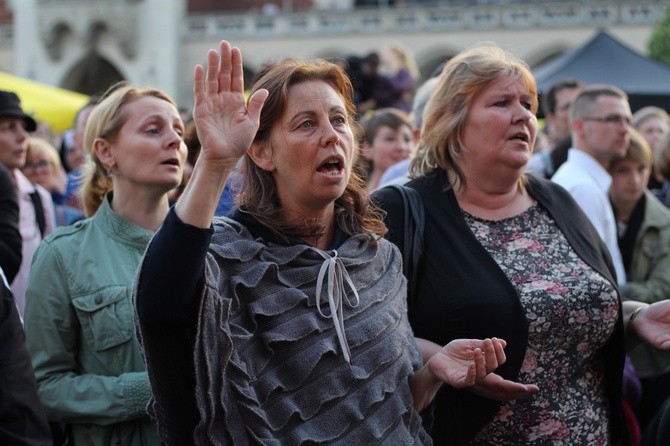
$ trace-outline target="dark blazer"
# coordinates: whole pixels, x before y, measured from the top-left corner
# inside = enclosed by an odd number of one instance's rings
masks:
[[[410,322],[416,336],[444,345],[453,339],[499,337],[507,341],[507,362],[495,371],[508,380],[516,380],[525,355],[528,333],[528,324],[516,290],[501,269],[475,237],[463,217],[454,193],[448,186],[446,175],[442,171],[409,182],[408,186],[418,191],[423,200],[426,214],[424,237],[425,249],[416,279],[416,301]],[[588,219],[566,190],[548,181],[530,176],[526,188],[530,195],[546,208],[577,254],[588,264],[616,286],[609,252]],[[459,390],[444,386],[435,399],[434,410],[434,425],[431,432],[436,444],[462,445],[468,443],[494,415],[500,406],[499,402],[478,396],[466,390]],[[600,352],[606,364],[608,394],[611,406],[611,425],[613,444],[622,437],[621,387],[624,357],[623,322],[621,311],[615,332]],[[399,193],[387,187],[374,193],[374,197],[387,213],[388,236],[402,251],[404,215],[403,203]]]
[[[16,187],[12,178],[11,174],[4,165],[0,164],[0,265],[9,283],[13,281],[20,267],[22,259],[22,241],[19,229],[19,208]]]
[[[45,411],[37,393],[37,386],[29,354],[25,346],[25,335],[13,297],[4,279],[0,276],[0,444],[8,446],[51,446],[53,442]]]

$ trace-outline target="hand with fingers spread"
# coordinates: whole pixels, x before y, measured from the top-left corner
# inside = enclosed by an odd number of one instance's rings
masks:
[[[244,93],[242,57],[239,49],[231,47],[227,41],[221,41],[218,54],[215,50],[210,50],[207,55],[207,68],[196,66],[194,76],[194,105],[193,114],[197,129],[199,139],[202,145],[201,158],[218,162],[228,161],[234,165],[240,157],[244,155],[250,146],[258,128],[261,109],[268,94],[267,90],[257,90],[246,104]]]
[[[209,227],[227,179],[238,161],[249,149],[258,129],[261,110],[269,91],[261,88],[253,94],[247,103],[244,96],[242,57],[239,49],[231,47],[227,41],[221,41],[219,51],[210,50],[207,55],[207,68],[197,65],[194,74],[194,104],[193,115],[201,147],[201,151],[189,181],[175,209],[177,214],[185,223],[202,228]]]

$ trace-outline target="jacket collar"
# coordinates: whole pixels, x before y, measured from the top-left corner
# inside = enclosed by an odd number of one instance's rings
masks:
[[[643,222],[643,226],[641,230],[645,230],[649,228],[654,228],[661,229],[670,226],[670,212],[648,189],[643,196],[646,200],[646,208]]]
[[[113,194],[111,191],[104,198],[100,206],[92,218],[98,221],[105,232],[112,238],[138,248],[144,249],[153,236],[154,232],[150,230],[143,228],[127,220],[114,212],[110,204]]]

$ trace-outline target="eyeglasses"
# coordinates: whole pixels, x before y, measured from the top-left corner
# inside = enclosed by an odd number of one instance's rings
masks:
[[[608,124],[613,127],[615,126],[619,126],[623,125],[627,126],[627,127],[631,125],[631,118],[627,116],[617,115],[611,115],[603,117],[582,117],[583,120],[588,121],[594,121]]]
[[[34,163],[28,164],[28,163],[24,165],[24,170],[33,170],[50,168],[51,167],[51,163],[49,161],[45,160],[41,160],[40,162]]]

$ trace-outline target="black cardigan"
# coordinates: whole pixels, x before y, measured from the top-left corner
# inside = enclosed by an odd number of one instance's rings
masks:
[[[409,182],[408,186],[418,191],[422,197],[426,213],[426,225],[424,233],[425,248],[417,278],[415,304],[411,322],[416,336],[444,345],[453,339],[496,337],[505,339],[507,360],[496,372],[508,380],[516,380],[524,358],[527,344],[528,324],[516,290],[495,261],[478,241],[463,218],[453,190],[449,188],[445,173],[439,172]],[[564,189],[546,180],[529,177],[526,187],[529,194],[548,211],[572,247],[581,258],[616,287],[615,274],[607,248],[581,209]],[[501,403],[469,392],[444,386],[434,401],[434,423],[431,433],[437,445],[466,445],[496,413]],[[613,445],[621,440],[624,426],[621,405],[621,391],[624,355],[623,322],[621,311],[616,330],[601,351],[607,373],[606,380],[610,405],[610,422]],[[404,209],[400,194],[392,188],[384,188],[374,194],[375,199],[387,213],[386,222],[389,227],[389,237],[402,251]]]
[[[19,206],[16,189],[15,185],[10,172],[0,163],[0,267],[3,269],[9,283],[11,284],[19,270],[22,260],[22,238],[19,229]]]

